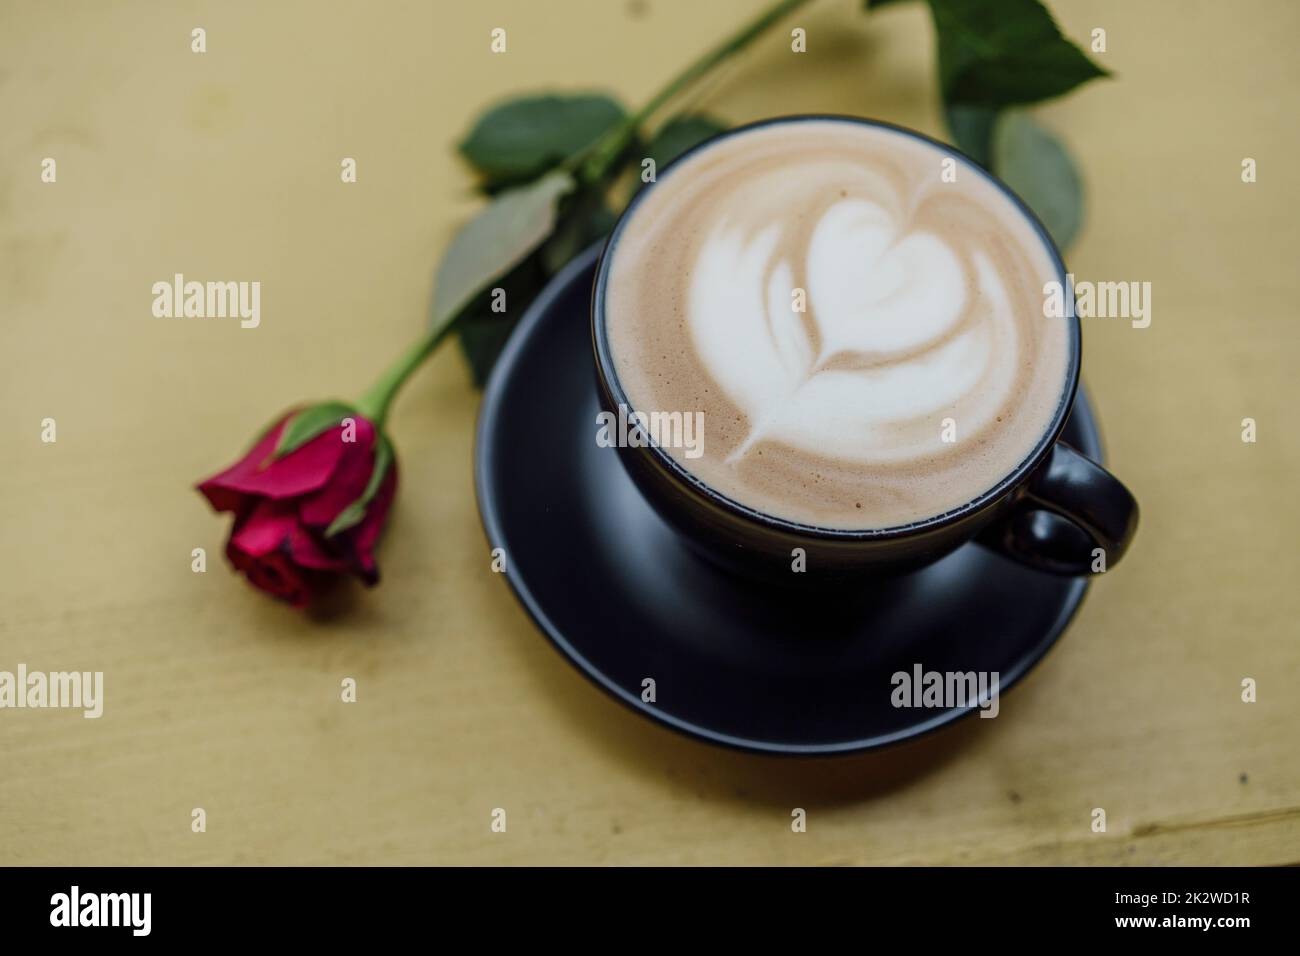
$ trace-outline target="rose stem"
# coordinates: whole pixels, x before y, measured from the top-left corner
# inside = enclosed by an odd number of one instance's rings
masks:
[[[603,137],[588,151],[571,159],[573,166],[579,166],[581,178],[589,182],[599,180],[633,139],[639,127],[666,103],[719,64],[748,45],[776,22],[810,0],[780,0],[719,45],[705,54],[679,74],[635,113]],[[357,403],[357,409],[382,430],[391,401],[408,378],[438,346],[454,325],[454,315],[435,327],[422,339],[414,344],[365,394]]]
[[[599,140],[589,153],[576,157],[582,178],[589,182],[598,180],[634,137],[639,127],[667,102],[719,64],[748,45],[776,22],[810,0],[780,0],[733,35],[705,54],[684,70],[630,117]]]

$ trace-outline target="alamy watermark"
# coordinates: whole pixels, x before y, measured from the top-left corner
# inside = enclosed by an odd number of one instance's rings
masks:
[[[1048,318],[1129,318],[1133,328],[1144,329],[1150,326],[1152,317],[1151,310],[1152,282],[1094,282],[1088,281],[1076,282],[1073,273],[1067,274],[1065,286],[1054,280],[1043,285],[1044,304],[1043,315]]]
[[[50,925],[54,927],[129,927],[135,937],[148,936],[151,931],[151,892],[113,893],[83,893],[78,885],[72,885],[68,893],[57,893],[51,896]]]
[[[632,410],[620,402],[617,415],[610,411],[601,411],[596,417],[597,430],[596,439],[598,447],[644,447],[651,445],[658,447],[682,448],[687,459],[698,459],[704,454],[704,415],[703,411],[687,412],[675,411],[671,412],[657,411],[646,413]]]
[[[82,709],[85,719],[99,718],[103,712],[104,698],[103,694],[104,676],[102,671],[90,672],[56,672],[28,671],[26,663],[19,663],[16,672],[0,671],[0,709],[51,708]]]
[[[921,664],[915,664],[911,672],[897,671],[891,676],[891,704],[896,708],[921,708],[942,709],[963,708],[979,705],[981,718],[997,717],[999,710],[999,672],[968,671],[956,672],[925,671]]]
[[[182,273],[175,273],[171,281],[157,281],[152,286],[153,301],[152,314],[159,318],[239,318],[241,328],[257,328],[260,323],[260,281],[186,281]]]

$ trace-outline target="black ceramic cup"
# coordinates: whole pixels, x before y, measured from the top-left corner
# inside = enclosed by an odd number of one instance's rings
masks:
[[[801,524],[759,512],[712,489],[654,444],[617,448],[632,481],[655,510],[701,554],[735,572],[778,583],[799,585],[917,569],[974,539],[1038,570],[1076,576],[1111,567],[1121,559],[1135,532],[1139,513],[1136,501],[1123,484],[1100,465],[1058,439],[1073,406],[1080,375],[1081,334],[1078,317],[1069,316],[1070,357],[1062,392],[1053,418],[1030,455],[992,487],[960,507],[914,523],[874,530],[845,530]],[[682,159],[724,138],[759,126],[830,120],[886,127],[935,145],[999,187],[1022,212],[1050,253],[1062,288],[1068,288],[1065,265],[1043,226],[1025,204],[1001,182],[953,148],[905,128],[848,116],[805,115],[774,118],[724,133],[695,147],[664,170],[631,201],[602,251],[594,283],[591,320],[598,389],[603,410],[634,409],[618,380],[605,325],[605,301],[610,268],[621,234],[645,196],[678,170]],[[797,549],[801,549],[808,573],[792,574]]]

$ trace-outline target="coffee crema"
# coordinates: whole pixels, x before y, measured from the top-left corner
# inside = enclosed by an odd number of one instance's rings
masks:
[[[704,455],[688,460],[679,448],[663,447],[681,466],[728,499],[775,517],[819,527],[860,530],[902,526],[945,513],[977,498],[1019,467],[1044,437],[1064,396],[1072,346],[1068,321],[1043,317],[1043,286],[1062,275],[1035,226],[1005,193],[960,156],[905,132],[844,120],[808,119],[759,125],[724,138],[679,162],[642,197],[614,237],[605,290],[604,322],[617,380],[637,411],[704,412]]]

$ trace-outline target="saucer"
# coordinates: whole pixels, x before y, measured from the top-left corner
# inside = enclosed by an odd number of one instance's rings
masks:
[[[627,476],[614,448],[599,447],[595,439],[599,407],[589,324],[590,299],[598,245],[568,265],[534,302],[513,333],[486,386],[475,443],[475,479],[480,513],[490,547],[505,549],[507,582],[542,632],[577,669],[616,699],[652,720],[706,741],[751,751],[787,754],[844,754],[900,742],[933,730],[979,708],[976,702],[946,708],[894,707],[892,676],[899,672],[996,672],[1003,692],[1042,657],[1063,632],[1082,600],[1089,582],[1028,569],[973,542],[915,573],[864,583],[856,593],[818,596],[758,586],[725,573],[697,556],[647,505]],[[1099,432],[1082,388],[1061,438],[1101,462]],[[647,679],[653,681],[653,701],[643,700]]]

